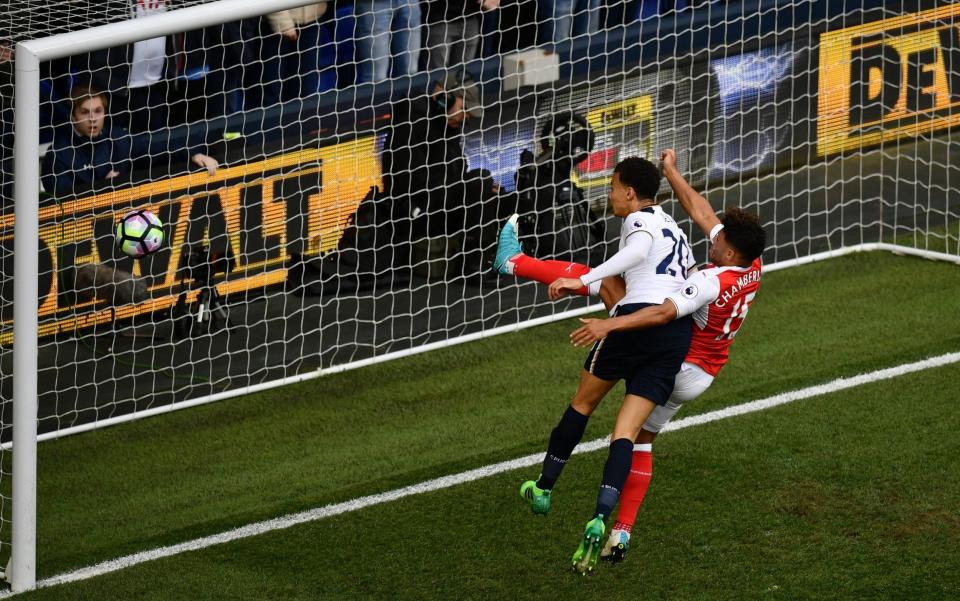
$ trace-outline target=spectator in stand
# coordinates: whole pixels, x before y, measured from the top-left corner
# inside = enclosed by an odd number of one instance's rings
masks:
[[[113,123],[135,132],[147,131],[167,126],[174,79],[177,75],[177,61],[168,59],[183,51],[182,36],[164,36],[94,52],[89,55],[87,68],[90,73],[90,80],[94,86],[109,93],[113,111]],[[133,18],[142,18],[166,12],[169,0],[126,0],[125,8]]]
[[[107,95],[101,91],[87,86],[77,86],[72,93],[72,127],[67,131],[58,132],[50,149],[44,157],[42,176],[44,190],[57,196],[73,194],[76,187],[108,185],[130,177],[136,160],[172,164],[191,162],[206,169],[209,175],[214,175],[219,165],[216,160],[196,149],[175,149],[163,138],[155,139],[148,136],[131,136],[125,131],[114,131],[105,126],[108,107]]]
[[[381,82],[389,78],[417,73],[421,46],[421,12],[419,0],[356,0],[354,4],[355,20],[356,69],[358,83]]]
[[[269,99],[284,101],[317,93],[320,89],[320,26],[319,20],[327,10],[328,2],[320,2],[302,7],[272,13],[266,16],[274,35],[264,41],[264,61],[270,66],[265,66],[264,86],[268,86],[268,79],[273,78],[277,85],[272,86],[274,98]]]
[[[540,36],[540,44],[557,44],[567,41],[572,37],[598,32],[600,24],[600,15],[602,0],[539,0],[538,5]]]
[[[425,0],[424,4],[427,33],[427,67],[430,71],[453,67],[472,60],[478,56],[481,42],[482,12],[495,10],[500,6],[500,0]]]

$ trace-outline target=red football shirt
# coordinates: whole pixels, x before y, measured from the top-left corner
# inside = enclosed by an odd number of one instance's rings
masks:
[[[694,322],[693,338],[685,361],[698,366],[715,377],[728,359],[730,346],[746,316],[759,288],[762,268],[759,257],[748,267],[717,267],[710,265],[694,274],[684,283],[680,293],[669,297],[678,307],[678,317],[693,314]]]

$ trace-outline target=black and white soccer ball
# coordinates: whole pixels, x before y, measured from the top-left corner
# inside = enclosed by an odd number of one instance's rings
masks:
[[[161,220],[151,211],[144,209],[136,209],[123,216],[117,224],[116,233],[116,239],[118,246],[125,254],[137,258],[156,252],[162,246],[164,239],[164,233]]]

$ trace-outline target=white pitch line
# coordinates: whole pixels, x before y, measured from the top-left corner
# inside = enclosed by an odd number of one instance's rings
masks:
[[[126,556],[48,578],[37,582],[36,589],[88,579],[154,560],[221,544],[347,513],[410,496],[440,490],[516,469],[537,465],[542,461],[543,453],[538,453],[434,479],[386,492],[362,497],[252,524],[232,530],[182,543]],[[766,409],[800,400],[835,392],[924,370],[960,362],[960,352],[946,354],[920,361],[846,378],[841,378],[822,384],[674,421],[665,426],[663,432],[674,431]],[[575,454],[591,452],[608,447],[609,437],[604,437],[576,446]],[[14,593],[0,591],[0,598],[10,598]]]

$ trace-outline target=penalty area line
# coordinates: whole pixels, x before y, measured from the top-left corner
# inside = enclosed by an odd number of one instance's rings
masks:
[[[169,546],[133,554],[44,579],[35,583],[38,589],[92,578],[151,561],[271,532],[347,513],[410,496],[431,492],[470,482],[512,470],[538,465],[542,461],[543,453],[537,453],[380,493],[366,496],[252,524],[217,534]],[[758,411],[871,383],[960,362],[960,352],[946,354],[911,363],[833,381],[706,413],[688,417],[667,424],[662,432],[675,431]],[[609,437],[604,437],[577,445],[574,454],[592,452],[609,446]],[[11,591],[0,592],[0,598],[8,598],[14,595]]]

